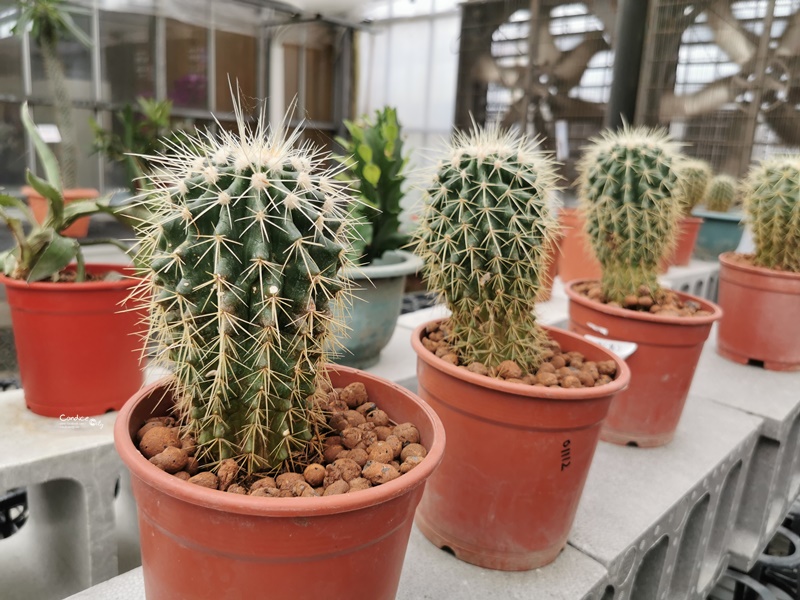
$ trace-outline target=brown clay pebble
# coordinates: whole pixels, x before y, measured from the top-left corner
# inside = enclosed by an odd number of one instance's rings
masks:
[[[500,363],[497,368],[497,376],[501,378],[508,379],[512,378],[519,379],[523,376],[523,372],[517,363],[511,360],[507,360]]]
[[[547,386],[558,385],[558,376],[554,373],[544,372],[540,372],[537,376],[537,381],[541,384]]]
[[[330,417],[329,422],[330,427],[335,430],[340,432],[347,428],[351,426],[349,422],[343,413],[337,413]]]
[[[326,466],[326,473],[323,484],[327,487],[336,481],[341,480],[348,481],[359,476],[361,468],[356,462],[348,458],[338,459],[333,463]]]
[[[366,402],[356,408],[357,412],[358,412],[366,417],[369,422],[369,414],[377,409],[377,405],[372,402]]]
[[[326,447],[323,452],[323,457],[326,463],[330,463],[334,461],[339,455],[339,454],[345,450],[343,446],[339,445],[334,446]]]
[[[419,444],[410,444],[405,446],[401,452],[400,458],[402,462],[413,456],[417,456],[423,458],[427,455],[427,451],[423,445]]]
[[[556,371],[556,375],[561,379],[563,380],[563,378],[574,375],[575,371],[569,367],[561,367]]]
[[[159,417],[152,417],[146,420],[146,423],[154,422],[161,423],[162,426],[170,428],[174,426],[176,422],[174,417],[168,416],[163,416]]]
[[[595,379],[588,371],[582,370],[574,374],[578,379],[583,387],[593,387],[595,383]]]
[[[550,363],[553,367],[555,372],[556,371],[561,368],[566,366],[566,361],[562,355],[556,355],[551,359]]]
[[[304,481],[304,475],[297,473],[282,473],[275,478],[276,486],[281,490],[289,490],[291,491],[295,484],[301,481]]]
[[[393,434],[387,437],[385,441],[392,446],[393,453],[393,457],[398,457],[400,454],[403,446],[403,442],[401,441],[399,437]]]
[[[592,362],[582,364],[581,370],[589,373],[592,378],[596,380],[600,375],[596,363]]]
[[[351,427],[356,427],[361,424],[366,423],[366,417],[355,410],[348,410],[341,414],[346,418],[348,422]]]
[[[602,373],[596,383],[596,385],[603,385],[611,382],[612,380],[611,376]]]
[[[159,421],[151,421],[144,424],[137,432],[136,437],[137,443],[141,442],[142,439],[145,433],[150,430],[155,428],[164,427],[164,425]]]
[[[340,394],[340,398],[345,401],[349,408],[353,409],[367,402],[368,396],[365,385],[361,382],[353,382],[345,387]]]
[[[411,423],[404,423],[395,426],[394,431],[394,435],[398,437],[403,444],[414,443],[419,443],[420,439],[419,432],[415,426]]]
[[[229,486],[236,478],[239,472],[239,467],[235,460],[231,459],[225,459],[220,464],[217,473],[219,480],[219,490],[226,491]]]
[[[632,308],[638,306],[639,298],[635,295],[627,295],[623,300],[623,306],[627,308]]]
[[[561,387],[566,388],[578,388],[582,387],[580,381],[577,377],[573,375],[569,375],[563,379],[561,383]]]
[[[608,375],[613,377],[616,372],[616,364],[612,359],[607,361],[601,361],[597,363],[598,372],[602,375]]]
[[[277,497],[280,495],[281,491],[276,488],[262,487],[254,490],[251,490],[250,495],[253,496],[273,497]]]
[[[341,436],[337,435],[330,435],[325,438],[324,442],[324,446],[326,447],[339,445],[340,446],[342,445],[342,441]]]
[[[377,426],[374,431],[379,441],[385,441],[388,436],[392,434],[392,427],[386,426]]]
[[[350,488],[349,483],[345,481],[340,479],[327,486],[326,487],[323,496],[327,496],[334,495],[343,494],[348,492]]]
[[[176,473],[175,472],[174,476],[184,481],[188,481],[190,479],[191,475],[186,471],[180,471]]]
[[[261,488],[278,488],[274,478],[268,476],[257,480],[250,486],[250,491],[251,493]]]
[[[218,480],[217,476],[210,472],[202,472],[195,475],[188,480],[190,484],[191,483],[205,487],[211,489],[218,489]]]
[[[143,436],[139,446],[140,450],[145,457],[149,459],[161,453],[165,448],[170,447],[180,448],[181,444],[176,430],[171,428],[163,427],[156,427],[147,431]]]
[[[421,341],[422,341],[423,346],[431,352],[435,353],[440,346],[440,342],[432,340],[427,337],[423,337]]]
[[[238,484],[232,484],[225,490],[229,493],[244,495],[249,494],[246,488]]]
[[[278,490],[277,498],[278,497],[290,498],[294,496],[291,490]]]
[[[355,462],[360,466],[358,467],[363,467],[369,459],[367,450],[360,448],[356,448],[349,451],[347,458],[349,458]]]
[[[442,360],[446,362],[455,366],[459,366],[459,360],[457,355],[453,353],[448,353],[441,356]]]
[[[654,303],[653,299],[649,296],[641,296],[636,300],[639,306],[645,309],[649,309]]]
[[[485,376],[489,374],[487,367],[483,363],[479,362],[472,362],[466,367],[468,371],[475,373],[479,375],[483,375]]]
[[[401,474],[408,473],[410,471],[420,463],[421,463],[424,457],[416,456],[410,456],[404,461],[400,467]]]
[[[362,440],[362,431],[354,427],[350,427],[342,431],[341,438],[342,436],[342,442],[345,448],[351,449],[356,447]]]
[[[538,382],[537,381],[536,375],[530,374],[528,374],[521,380],[523,384],[530,385],[534,385]]]
[[[291,491],[293,496],[298,497],[303,497],[315,496],[319,495],[315,492],[313,487],[305,481],[298,481],[293,487]]]
[[[382,427],[388,425],[390,421],[387,413],[383,410],[377,409],[370,413],[367,417],[367,422],[372,423],[377,427]]]
[[[569,366],[573,367],[577,367],[579,368],[583,365],[584,361],[584,356],[580,352],[572,351],[567,353],[567,355],[569,358]]]
[[[160,453],[150,459],[150,462],[168,473],[173,474],[184,469],[188,460],[188,455],[183,449],[169,446]]]
[[[440,323],[437,321],[431,321],[426,324],[426,332],[428,333],[432,333],[440,330]]]
[[[384,463],[390,462],[395,456],[393,446],[385,441],[379,441],[372,445],[368,449],[368,460]]]
[[[359,477],[354,479],[349,482],[350,488],[348,492],[354,492],[362,490],[368,489],[372,486],[370,482],[366,479],[362,477]]]
[[[556,373],[556,367],[550,362],[546,362],[540,365],[537,371],[537,375],[544,373]]]
[[[195,456],[190,456],[187,461],[185,469],[191,476],[196,475],[199,471],[200,466],[198,461]]]
[[[372,430],[362,431],[362,438],[361,445],[359,445],[359,449],[360,447],[366,448],[370,445],[378,441],[377,434]]]
[[[446,355],[447,354],[451,353],[449,348],[446,345],[440,344],[435,351],[435,355],[440,358]]]
[[[326,470],[324,466],[319,464],[310,464],[304,470],[303,474],[304,480],[314,487],[317,487],[322,484],[326,473]]]
[[[180,439],[181,444],[181,448],[185,450],[189,456],[194,456],[197,448],[196,440],[193,436],[187,435]]]
[[[370,461],[365,466],[362,472],[363,477],[370,481],[374,485],[378,485],[386,483],[395,479],[400,476],[400,472],[398,468],[392,465]]]

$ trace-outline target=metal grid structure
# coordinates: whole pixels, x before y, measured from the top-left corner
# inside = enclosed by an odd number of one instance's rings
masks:
[[[716,170],[739,176],[745,173],[751,161],[775,153],[797,151],[800,141],[800,116],[797,112],[800,92],[800,0],[652,0],[648,26],[648,41],[643,61],[637,108],[637,122],[668,125],[674,136],[689,144],[687,152],[709,161]]]

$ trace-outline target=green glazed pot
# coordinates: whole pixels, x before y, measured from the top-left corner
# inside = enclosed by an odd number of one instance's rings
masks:
[[[740,242],[743,232],[743,214],[739,212],[723,213],[699,209],[695,209],[692,214],[697,217],[702,217],[704,221],[698,235],[693,255],[697,259],[709,261],[717,261],[720,254],[736,250]]]

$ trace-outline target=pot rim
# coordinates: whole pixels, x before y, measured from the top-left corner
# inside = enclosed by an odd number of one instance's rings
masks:
[[[694,224],[702,224],[704,220],[703,216],[693,215],[682,215],[679,220],[679,222]]]
[[[800,279],[800,273],[767,268],[746,263],[737,262],[732,260],[732,256],[753,256],[753,254],[748,254],[733,251],[723,253],[719,255],[719,261],[727,268],[744,272],[749,274],[780,279],[796,280]]]
[[[706,326],[720,319],[723,315],[723,311],[717,304],[703,298],[672,289],[682,300],[691,300],[700,304],[704,310],[710,310],[712,314],[698,317],[665,316],[646,312],[635,311],[609,306],[586,297],[574,291],[573,287],[579,284],[598,280],[586,279],[579,279],[566,283],[565,288],[569,300],[585,306],[589,306],[594,310],[617,317],[659,324],[683,326]]]
[[[87,272],[112,271],[125,275],[124,279],[117,281],[104,281],[60,283],[39,281],[30,283],[22,280],[10,278],[0,273],[0,283],[12,289],[42,292],[54,291],[72,293],[77,293],[95,290],[127,289],[136,286],[141,279],[132,274],[136,272],[133,266],[109,263],[92,263],[86,265]],[[66,268],[74,270],[75,266],[73,263]]]
[[[413,403],[418,405],[431,424],[433,434],[426,457],[417,467],[393,481],[358,492],[320,497],[301,497],[285,498],[255,497],[208,489],[179,479],[157,468],[146,459],[132,441],[129,431],[130,416],[134,408],[148,395],[166,387],[170,378],[166,377],[141,389],[128,400],[118,414],[114,427],[114,441],[117,452],[133,475],[159,491],[181,501],[215,510],[257,517],[299,517],[322,516],[354,511],[390,501],[407,493],[424,483],[437,468],[443,457],[445,442],[445,433],[443,424],[431,407],[412,392],[393,382],[359,370],[329,363],[326,368],[335,371],[357,374],[357,381],[370,380],[374,384],[397,389]]]
[[[73,201],[76,200],[90,200],[99,197],[99,191],[95,188],[70,188],[62,190],[62,195],[65,200]],[[29,199],[44,200],[45,198],[30,186],[25,185],[21,189],[21,193]]]
[[[707,220],[709,219],[713,220],[742,222],[745,216],[743,211],[727,212],[724,213],[716,211],[712,211],[702,208],[694,208],[692,212],[693,216],[701,217]]]
[[[606,397],[621,391],[628,386],[631,376],[630,369],[624,360],[609,350],[581,336],[566,330],[545,325],[539,326],[547,332],[554,331],[572,338],[576,338],[598,349],[607,355],[607,360],[614,360],[617,366],[617,377],[609,383],[591,388],[554,388],[516,383],[477,374],[455,366],[438,357],[421,344],[422,334],[429,323],[442,321],[445,319],[437,319],[422,324],[415,328],[411,340],[412,346],[418,357],[430,366],[451,376],[477,386],[510,394],[532,398],[568,401],[578,401]]]
[[[383,256],[390,255],[397,255],[404,259],[401,262],[390,264],[375,265],[371,263],[367,265],[352,267],[344,269],[340,272],[340,276],[352,279],[360,279],[365,280],[382,279],[405,276],[415,273],[422,267],[423,263],[422,259],[416,255],[408,251],[398,249],[385,252]]]

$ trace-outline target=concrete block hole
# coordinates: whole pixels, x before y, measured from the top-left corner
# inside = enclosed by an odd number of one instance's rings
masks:
[[[659,541],[648,550],[643,557],[637,573],[634,580],[630,596],[631,599],[640,600],[657,600],[660,583],[664,569],[666,556],[669,545],[669,536],[662,536]]]
[[[26,523],[29,515],[27,497],[27,492],[25,488],[15,488],[0,494],[0,540],[8,538],[17,533]]]
[[[673,600],[682,600],[688,597],[692,581],[692,575],[697,565],[698,554],[710,501],[710,495],[706,494],[691,508],[681,535],[680,545],[673,575],[670,595]]]
[[[615,591],[613,586],[609,585],[608,585],[604,591],[603,595],[601,596],[600,600],[613,600],[615,595]]]

